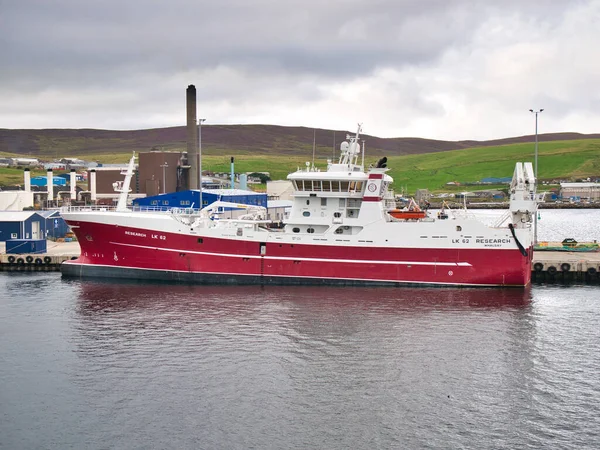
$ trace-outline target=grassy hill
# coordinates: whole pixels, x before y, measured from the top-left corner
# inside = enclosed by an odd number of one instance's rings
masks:
[[[510,177],[516,161],[534,161],[534,145],[532,136],[525,136],[485,142],[469,141],[453,142],[411,138],[397,138],[385,139],[364,135],[366,143],[367,165],[374,164],[381,156],[386,155],[396,191],[405,186],[410,193],[419,188],[427,188],[433,191],[447,190],[445,184],[451,181],[463,183],[477,181],[487,177]],[[273,179],[284,179],[288,174],[312,159],[313,128],[256,125],[214,126],[202,127],[203,155],[203,169],[227,173],[230,168],[230,156],[235,156],[236,172],[268,171]],[[3,154],[28,155],[48,160],[66,156],[111,163],[128,161],[132,151],[140,152],[155,149],[181,151],[185,149],[185,127],[174,127],[161,129],[129,131],[87,130],[0,130],[0,150]],[[600,135],[582,135],[575,133],[560,133],[540,135],[538,164],[540,180],[571,180],[588,177],[600,177]],[[326,159],[332,157],[334,130],[316,130],[315,164],[325,170]],[[0,170],[0,184],[22,184],[22,170],[4,168]],[[339,144],[348,132],[336,131],[335,159],[339,153]],[[43,171],[32,175],[44,175]]]
[[[77,156],[86,159],[95,156],[147,151],[158,149],[182,151],[186,149],[186,127],[171,127],[156,129],[125,131],[82,129],[0,130],[0,152],[25,156],[30,155],[48,159]],[[353,135],[355,131],[314,129],[303,127],[288,127],[268,125],[203,125],[202,130],[203,155],[240,155],[247,154],[312,156],[313,132],[315,136],[317,157],[330,157],[334,147],[337,156],[340,143],[350,131]],[[452,150],[533,142],[533,136],[525,136],[489,141],[448,141],[413,138],[381,138],[369,135],[363,135],[369,155],[378,156],[399,156],[443,152]],[[586,135],[575,133],[540,134],[539,139],[541,142],[563,140],[600,139],[600,134]]]

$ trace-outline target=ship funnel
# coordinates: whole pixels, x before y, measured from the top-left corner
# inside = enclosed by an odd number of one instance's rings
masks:
[[[48,169],[47,172],[47,191],[48,195],[46,200],[51,201],[54,199],[53,196],[53,184],[54,186],[53,179],[53,173],[52,169]]]
[[[70,199],[72,200],[76,200],[76,174],[75,169],[71,169],[70,174]]]
[[[96,170],[92,169],[89,175],[89,189],[91,193],[91,199],[92,203],[95,203],[97,198],[96,191]]]
[[[31,175],[30,170],[29,168],[25,168],[24,171],[24,188],[25,192],[31,192]]]

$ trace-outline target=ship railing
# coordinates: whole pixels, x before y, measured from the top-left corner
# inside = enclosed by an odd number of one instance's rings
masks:
[[[502,227],[505,223],[511,216],[511,212],[512,211],[508,210],[494,223],[493,227],[498,228]]]
[[[60,211],[65,212],[85,212],[98,211],[102,212],[109,211],[117,211],[117,207],[113,205],[87,205],[83,206],[64,206],[60,208]],[[125,211],[145,212],[160,213],[172,213],[172,210],[178,208],[169,208],[157,206],[136,206],[129,208]],[[189,209],[185,209],[186,214],[198,214],[201,210],[188,208]],[[184,209],[179,208],[180,212]]]
[[[475,214],[464,209],[456,209],[448,211],[453,215],[454,218],[469,219],[477,219],[477,217]]]

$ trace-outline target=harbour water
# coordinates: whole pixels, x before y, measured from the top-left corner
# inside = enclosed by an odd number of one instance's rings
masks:
[[[569,449],[598,448],[600,441],[600,354],[600,286],[533,286],[529,289],[487,289],[256,287],[191,286],[63,280],[58,273],[32,273],[0,273],[0,448],[13,449],[152,449],[411,448],[560,448]],[[543,230],[544,223],[555,223],[559,234],[581,240],[593,240],[600,220],[597,210],[577,219],[584,225],[572,229],[572,217],[561,211],[542,212],[540,239],[555,239]]]

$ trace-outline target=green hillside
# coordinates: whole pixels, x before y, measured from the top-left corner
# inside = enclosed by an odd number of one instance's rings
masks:
[[[434,191],[443,189],[445,184],[452,181],[463,183],[468,182],[475,182],[487,177],[507,177],[512,176],[516,162],[534,161],[534,144],[516,144],[493,147],[485,147],[439,153],[388,158],[388,165],[391,169],[390,174],[397,184],[408,187],[409,193],[423,187]],[[540,181],[571,180],[588,177],[600,177],[600,140],[587,140],[559,141],[538,143],[538,177]]]
[[[418,155],[388,157],[389,174],[395,179],[394,188],[407,187],[409,192],[424,188],[434,191],[446,190],[446,183],[454,181],[460,183],[475,182],[487,177],[508,177],[512,176],[516,162],[534,161],[534,145],[530,143],[476,148]],[[600,177],[600,140],[582,140],[546,142],[538,144],[538,167],[540,180],[573,180],[584,177]],[[288,173],[304,166],[308,158],[293,157],[255,156],[242,155],[235,158],[235,170],[239,172],[260,171],[269,171],[272,179],[284,179]],[[229,157],[203,156],[203,169],[225,173],[230,170]],[[324,170],[326,166],[326,160],[316,160],[316,166]],[[376,163],[380,156],[369,158],[367,155],[367,165]]]
[[[388,156],[389,173],[395,180],[393,188],[397,191],[404,187],[413,194],[416,189],[426,188],[432,191],[448,190],[447,183],[452,181],[462,183],[475,182],[487,177],[511,177],[516,161],[534,161],[534,143],[520,143],[508,145],[480,147],[416,155],[398,156]],[[540,180],[573,180],[589,177],[600,178],[600,138],[576,140],[541,142],[538,148],[538,167]],[[203,156],[203,170],[218,172],[230,172],[230,157],[235,156],[235,172],[269,172],[272,179],[285,179],[287,174],[305,166],[312,156],[312,151],[307,149],[306,156],[238,153],[234,150],[209,146]],[[78,155],[73,156],[108,163],[127,163],[131,155],[131,152],[123,153],[109,153]],[[18,169],[1,168],[0,173],[0,185],[18,183],[22,183],[22,171]],[[331,149],[325,156],[325,148],[317,152],[315,165],[322,170],[326,169],[326,158],[331,156]],[[381,155],[369,156],[367,151],[367,165],[376,163]],[[31,176],[44,175],[44,171],[33,171]]]

